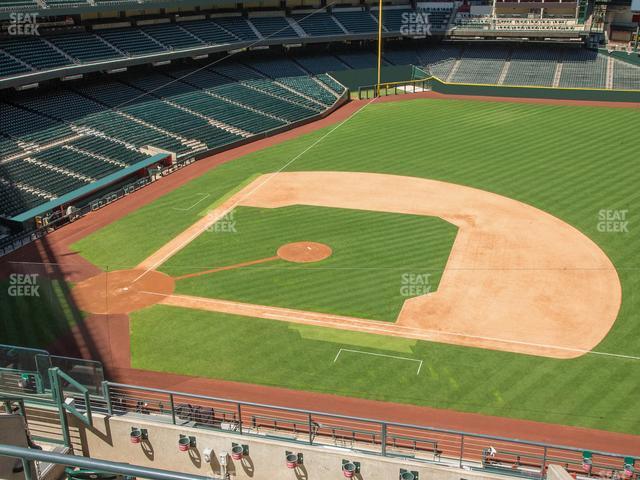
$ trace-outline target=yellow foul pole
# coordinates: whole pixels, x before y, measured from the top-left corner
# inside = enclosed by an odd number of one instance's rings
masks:
[[[383,15],[383,1],[379,0],[378,23],[378,45],[377,68],[377,83],[376,90],[377,96],[380,96],[381,84],[382,53],[382,49]]]

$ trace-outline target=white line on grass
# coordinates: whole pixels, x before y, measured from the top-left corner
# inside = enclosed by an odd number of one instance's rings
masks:
[[[430,334],[434,334],[442,336],[462,337],[471,339],[493,341],[502,343],[544,348],[548,348],[585,354],[605,356],[608,357],[640,361],[640,356],[575,348],[556,345],[513,340],[496,337],[483,336],[453,332],[447,332],[429,329],[414,329]],[[324,320],[283,314],[275,314],[265,313],[263,316],[286,321],[314,323],[319,326],[327,328],[334,328],[336,327],[327,326]],[[371,327],[367,326],[365,333],[378,334],[392,333],[392,329],[372,325]],[[441,343],[437,340],[432,338],[402,337],[432,342]],[[364,323],[369,320],[361,319]]]
[[[354,112],[342,121],[336,125],[299,153],[285,163],[282,167],[268,175],[263,181],[247,192],[245,192],[226,209],[224,213],[232,211],[237,206],[265,185],[276,176],[328,137],[338,129],[356,116],[377,99],[373,98],[362,107]],[[151,271],[156,269],[177,252],[181,250],[203,232],[198,230],[194,234],[189,236],[185,241],[179,244],[154,264],[148,268],[136,278],[132,282],[133,285]]]
[[[195,202],[194,204],[187,208],[180,208],[172,207],[173,210],[180,211],[188,211],[190,210],[196,206],[210,196],[210,194],[200,193],[194,194],[196,195],[204,195],[201,199]]]
[[[341,348],[334,359],[333,363],[336,363],[339,357],[342,352],[346,352],[357,353],[374,356],[391,358],[396,359],[410,361],[414,362],[418,362],[419,364],[416,375],[419,375],[423,364],[423,360],[414,359],[410,358],[376,353],[368,352],[356,350],[348,349]]]

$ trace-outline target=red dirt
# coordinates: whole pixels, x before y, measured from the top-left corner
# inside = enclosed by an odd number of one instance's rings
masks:
[[[221,267],[216,268],[194,273],[184,275],[180,276],[174,277],[174,280],[178,280],[200,276],[212,273],[240,268],[268,262],[279,259],[278,255],[271,257],[255,260],[232,265]]]
[[[301,391],[138,370],[130,368],[129,323],[126,315],[90,315],[66,337],[58,340],[50,349],[54,353],[77,355],[103,361],[109,377],[113,381],[159,388],[166,388],[221,397],[380,419],[530,440],[640,456],[640,436],[461,412]],[[220,164],[249,153],[344,120],[368,103],[368,101],[352,101],[325,118],[278,135],[251,143],[202,160],[77,221],[3,258],[0,262],[0,272],[12,270],[9,261],[63,262],[67,265],[63,270],[75,264],[84,267],[85,277],[97,274],[99,270],[70,249],[71,244],[110,223],[147,204]],[[498,101],[552,104],[609,106],[617,108],[625,107],[617,103],[512,99],[441,95],[432,93],[392,97],[380,101],[410,100],[416,98],[456,98],[468,100]],[[640,108],[639,104],[629,104],[626,108]]]
[[[553,105],[576,106],[585,106],[615,108],[629,108],[636,109],[640,108],[640,103],[634,102],[618,102],[596,101],[573,100],[551,99],[524,98],[465,95],[449,95],[427,91],[413,94],[381,97],[375,102],[391,102],[411,100],[422,98],[448,100],[452,99],[490,102],[540,104]],[[362,100],[358,102],[366,102],[366,100]]]
[[[155,304],[167,296],[173,293],[175,286],[174,278],[157,271],[151,271],[147,272],[133,269],[108,272],[104,272],[81,282],[74,287],[72,291],[73,300],[78,308],[83,311],[95,314],[123,314],[132,312]]]
[[[280,247],[277,252],[278,257],[286,261],[297,263],[307,263],[318,262],[327,258],[332,255],[332,249],[327,245],[315,242],[297,242],[286,244]]]

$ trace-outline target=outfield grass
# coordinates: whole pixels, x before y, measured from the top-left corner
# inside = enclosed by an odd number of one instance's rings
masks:
[[[178,373],[367,398],[573,425],[637,433],[640,424],[634,399],[638,393],[634,378],[640,373],[637,361],[590,356],[574,360],[558,360],[397,338],[380,341],[381,336],[200,311],[188,311],[188,322],[182,309],[158,305],[132,315],[132,363],[137,368]],[[340,348],[425,360],[419,376],[415,362],[353,353],[342,353],[337,362],[332,362]]]
[[[0,281],[0,343],[5,344],[38,348],[47,347],[60,337],[66,335],[74,325],[82,320],[83,314],[76,309],[70,295],[71,284],[61,281],[40,276],[37,280],[37,289],[34,296],[13,296],[11,292],[11,280]]]
[[[402,289],[408,278],[420,279],[420,292],[436,290],[458,229],[440,218],[298,205],[274,209],[239,207],[220,223],[220,228],[206,231],[162,266],[160,270],[172,276],[179,276],[274,256],[279,247],[290,242],[311,241],[327,244],[333,251],[331,257],[316,263],[299,264],[280,260],[177,280],[176,293],[366,318],[376,320],[395,321],[405,300],[415,294]]]
[[[640,110],[427,99],[408,102],[370,105],[292,163],[286,170],[366,171],[423,177],[471,186],[519,200],[553,214],[586,234],[602,248],[617,268],[623,288],[623,305],[613,329],[596,350],[640,357],[640,330],[637,320],[640,309],[640,273],[637,260],[640,244],[638,229],[639,172],[637,166]],[[282,323],[159,307],[134,314],[132,326],[133,366],[388,400],[475,412],[636,433],[640,427],[636,400],[640,394],[640,361],[592,354],[573,360],[558,360],[417,341],[411,348],[414,355],[427,361],[424,378],[405,376],[381,364],[330,365],[338,347],[351,345],[352,337],[329,330],[302,337],[297,329]],[[326,129],[228,163],[75,244],[80,253],[96,264],[135,265],[199,218],[196,212],[179,212],[171,208],[191,204],[197,193],[206,192],[217,199],[258,172],[276,171],[326,133]],[[628,210],[630,234],[598,231],[599,212],[604,209]],[[364,349],[378,352],[380,348],[368,342]]]

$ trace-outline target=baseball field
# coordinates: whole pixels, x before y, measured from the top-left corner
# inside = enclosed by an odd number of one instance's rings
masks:
[[[8,330],[3,342],[45,347],[90,316],[129,315],[131,366],[135,368],[359,397],[630,433],[640,428],[637,406],[640,370],[640,287],[638,219],[639,184],[637,137],[640,109],[424,98],[411,101],[368,103],[341,122],[223,164],[74,243],[71,248],[97,269],[74,275],[41,275],[42,295],[37,298],[2,298],[2,316],[19,314],[28,320]]]

